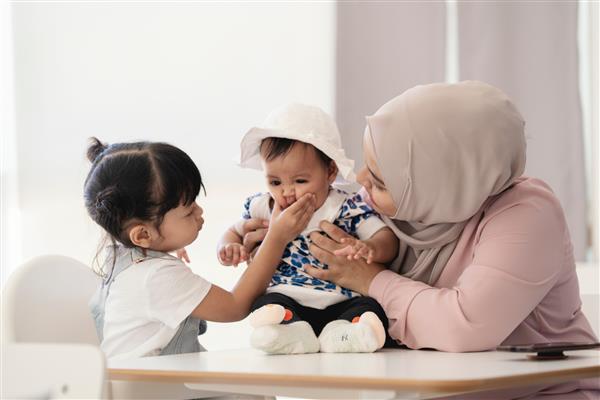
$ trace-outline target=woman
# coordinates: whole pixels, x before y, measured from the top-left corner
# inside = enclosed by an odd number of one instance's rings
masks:
[[[455,352],[491,350],[502,344],[512,344],[567,341],[589,342],[598,341],[582,311],[571,241],[561,206],[549,187],[538,179],[523,177],[526,148],[523,119],[510,100],[498,89],[480,82],[465,82],[457,84],[434,84],[414,87],[388,102],[368,119],[363,141],[365,165],[357,177],[366,191],[365,196],[400,240],[399,255],[389,267],[334,255],[346,234],[332,224],[322,221],[321,226],[327,236],[313,232],[311,251],[320,261],[329,265],[328,271],[305,266],[309,274],[375,298],[383,307],[389,320],[389,334],[395,340],[413,349],[426,348]],[[600,399],[600,379],[589,379],[551,386],[538,386],[485,394],[479,393],[470,398],[504,399],[537,396],[544,399]],[[250,248],[265,235],[256,230],[246,236],[245,243]]]
[[[311,251],[320,261],[329,265],[328,271],[306,266],[307,271],[316,278],[325,279],[374,298],[382,305],[389,319],[391,337],[412,349],[427,348],[455,352],[493,350],[497,345],[564,341],[587,342],[598,341],[580,308],[581,304],[570,237],[561,206],[549,187],[538,179],[523,177],[526,148],[523,119],[511,101],[498,89],[480,82],[464,82],[456,84],[434,84],[414,87],[388,102],[367,120],[363,143],[366,166],[357,175],[372,204],[399,238],[401,244],[398,256],[389,269],[384,266],[334,255],[346,233],[325,221],[321,226],[329,237],[314,232]],[[489,394],[490,398],[516,398],[537,393],[544,398],[567,398],[596,399],[600,397],[599,379],[593,379],[546,387],[539,387]]]

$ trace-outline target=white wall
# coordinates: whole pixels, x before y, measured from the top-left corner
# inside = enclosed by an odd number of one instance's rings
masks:
[[[87,137],[96,135],[104,141],[161,140],[180,146],[196,161],[205,180],[208,196],[198,201],[205,210],[206,224],[198,239],[188,249],[195,272],[224,287],[231,288],[241,272],[218,265],[215,255],[216,240],[225,228],[239,217],[244,196],[265,189],[260,172],[240,170],[233,162],[241,135],[252,125],[260,122],[273,107],[294,100],[320,105],[331,113],[334,100],[334,3],[225,3],[43,3],[13,2],[15,63],[16,123],[23,247],[21,260],[47,253],[66,254],[87,263],[94,257],[100,231],[88,218],[82,205],[82,187],[89,165],[84,156]],[[211,349],[247,346],[248,335],[245,322],[231,325],[211,324],[202,344]]]
[[[0,1],[0,279],[3,284],[8,274],[7,266],[17,264],[21,245],[20,240],[12,240],[20,236],[19,214],[17,171],[14,96],[12,15],[10,5],[7,1]]]

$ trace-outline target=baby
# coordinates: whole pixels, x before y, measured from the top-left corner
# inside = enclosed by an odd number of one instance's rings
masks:
[[[253,128],[244,137],[241,144],[241,166],[264,170],[267,179],[268,193],[253,195],[245,201],[242,219],[226,231],[218,246],[218,259],[224,265],[235,265],[248,259],[248,250],[243,245],[245,221],[251,218],[270,219],[273,214],[286,209],[306,193],[315,194],[316,210],[304,231],[288,244],[277,269],[265,294],[254,302],[250,322],[255,329],[251,336],[251,346],[272,354],[327,352],[373,352],[384,345],[388,320],[380,305],[373,299],[326,281],[316,279],[305,273],[302,266],[308,264],[321,268],[327,268],[309,252],[310,232],[320,231],[319,224],[323,219],[332,222],[356,238],[347,242],[347,247],[336,252],[351,258],[364,258],[369,262],[387,263],[397,256],[398,243],[395,235],[378,217],[372,208],[365,203],[359,194],[349,194],[332,186],[335,180],[353,180],[353,161],[345,156],[336,124],[330,116],[318,108],[299,104],[291,104],[271,112],[262,128]]]

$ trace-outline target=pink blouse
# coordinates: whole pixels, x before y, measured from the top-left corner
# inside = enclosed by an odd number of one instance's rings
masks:
[[[381,304],[389,319],[389,334],[412,349],[429,348],[453,352],[479,351],[492,349],[501,344],[515,344],[564,341],[585,342],[598,341],[581,309],[581,302],[570,236],[560,203],[546,184],[538,179],[526,178],[484,206],[467,224],[448,263],[434,286],[406,278],[388,270],[380,272],[371,283],[368,294]],[[600,388],[599,379],[584,381],[567,391],[581,387]]]

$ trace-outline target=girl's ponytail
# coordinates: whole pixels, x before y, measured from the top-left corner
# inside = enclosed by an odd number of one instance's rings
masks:
[[[108,147],[108,145],[101,142],[98,138],[94,137],[92,137],[88,140],[90,140],[90,144],[87,150],[87,157],[89,161],[93,163],[99,155],[103,153]]]
[[[114,238],[122,242],[127,245],[132,246],[128,238],[122,236],[122,225],[131,215],[132,206],[124,191],[120,191],[117,185],[110,185],[97,192],[95,199],[93,201],[93,207],[88,208],[90,216]]]

